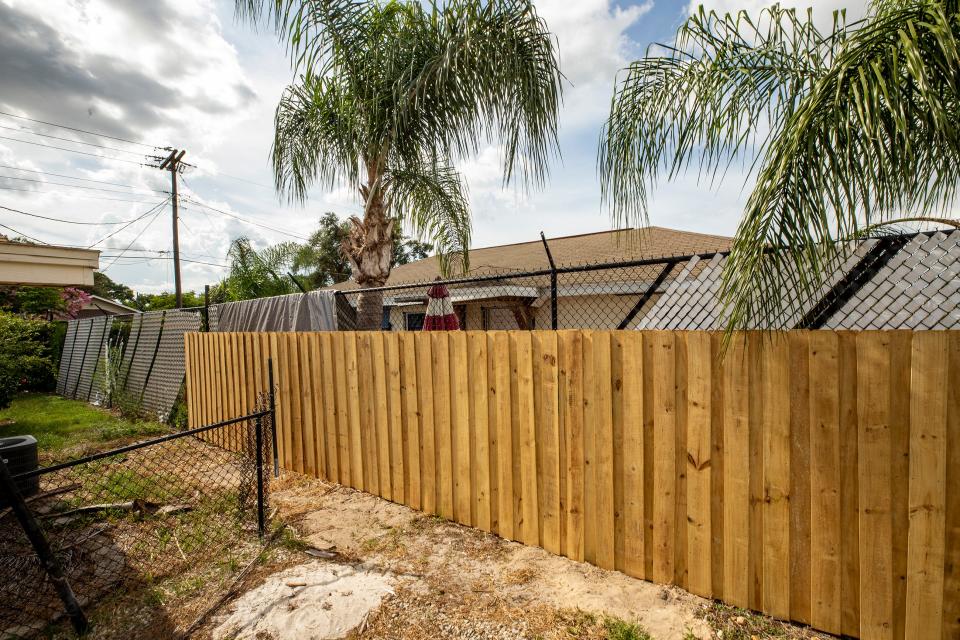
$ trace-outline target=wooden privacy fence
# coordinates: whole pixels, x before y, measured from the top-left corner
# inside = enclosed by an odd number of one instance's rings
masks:
[[[724,360],[720,362],[721,335],[705,332],[522,331],[516,332],[384,333],[193,334],[187,335],[189,413],[192,427],[249,412],[256,392],[267,388],[267,359],[272,358],[276,381],[280,458],[285,468],[333,481],[559,554],[660,583],[675,583],[692,592],[834,632],[870,638],[960,638],[960,332],[805,332],[736,334]]]

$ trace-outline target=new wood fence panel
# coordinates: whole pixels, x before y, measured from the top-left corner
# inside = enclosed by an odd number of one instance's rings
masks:
[[[267,362],[274,361],[280,457],[284,468],[335,481],[577,559],[659,582],[679,584],[698,594],[810,624],[821,630],[866,638],[953,638],[960,632],[960,358],[960,333],[792,331],[789,335],[735,334],[726,345],[722,335],[698,332],[521,331],[447,333],[187,334],[187,405],[192,426],[248,413],[267,384]],[[211,441],[231,449],[243,443],[239,428]]]

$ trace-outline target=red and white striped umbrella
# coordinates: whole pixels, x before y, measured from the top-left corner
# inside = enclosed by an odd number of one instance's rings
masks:
[[[460,330],[459,321],[450,298],[448,289],[443,284],[435,284],[428,291],[428,302],[423,325],[423,331],[450,330]]]

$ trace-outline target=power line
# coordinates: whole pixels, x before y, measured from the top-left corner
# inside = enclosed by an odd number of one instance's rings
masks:
[[[151,201],[139,199],[133,200],[83,194],[71,194],[53,191],[48,191],[40,189],[24,189],[13,187],[0,186],[0,189],[4,190],[31,193],[43,193],[74,198],[82,198],[98,200],[112,201],[134,203],[148,203]],[[132,195],[139,195],[137,194],[129,194]]]
[[[183,198],[192,204],[197,205],[238,220],[247,224],[270,230],[305,242],[309,240],[308,238],[298,235],[286,230],[280,229],[256,222],[240,216],[204,204],[189,198]],[[180,207],[187,210],[196,210],[191,207],[184,207]]]
[[[173,260],[173,256],[124,256],[120,255],[116,256],[106,255],[101,254],[101,257],[108,258],[116,258],[115,262],[120,259],[127,261],[135,261],[133,262],[125,262],[119,264],[134,264],[148,262],[156,260]],[[192,259],[181,257],[178,259],[182,262],[212,266],[222,268],[228,268],[228,265]]]
[[[24,172],[32,173],[76,180],[123,187],[128,187],[134,189],[149,189],[149,187],[140,187],[133,185],[126,184],[81,177],[29,169],[8,165],[0,164],[0,168],[9,169]]]
[[[13,138],[0,135],[0,139],[12,141],[42,147],[60,150],[112,161],[123,162],[140,166],[145,166],[144,162],[139,162],[131,160],[101,155],[63,147]]]
[[[134,243],[136,242],[156,220],[162,211],[159,207],[157,211],[148,223],[144,226],[133,240],[121,251],[119,255],[114,258],[112,262],[100,270],[103,274],[104,273],[115,264]]]
[[[137,145],[151,149],[161,149],[161,147],[106,134],[95,132],[60,124],[45,121],[24,116],[13,114],[8,112],[0,111],[0,114],[10,117],[47,125],[82,133],[110,139]]]
[[[112,232],[103,238],[93,243],[86,248],[92,248],[119,233],[137,221],[149,215],[166,204],[169,199],[168,197],[145,212],[137,218],[131,221],[122,227]]]
[[[0,129],[12,131],[21,131],[33,135],[72,143],[86,145],[98,148],[134,155],[144,155],[140,152],[137,152],[104,145],[99,145],[95,143],[83,141],[46,134],[34,131],[26,127],[11,127],[0,124]]]
[[[16,213],[36,218],[57,222],[77,225],[92,226],[105,226],[124,225],[137,220],[135,219],[127,221],[109,222],[87,222],[62,219],[26,212],[21,210],[0,205],[0,209],[2,209]]]
[[[110,193],[116,193],[132,195],[147,195],[145,194],[132,194],[128,191],[119,190],[79,185],[75,185],[67,183],[56,182],[27,178],[23,178],[12,176],[0,175],[0,179],[5,179],[23,181],[53,186],[61,186],[79,189],[83,189],[99,191]],[[145,189],[157,193],[165,194],[168,192],[157,190]]]

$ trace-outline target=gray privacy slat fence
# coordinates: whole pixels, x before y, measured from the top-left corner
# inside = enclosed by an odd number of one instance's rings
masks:
[[[102,404],[106,400],[108,376],[108,351],[118,347],[109,355],[120,358],[113,392],[123,396],[128,403],[164,421],[170,413],[179,395],[184,377],[183,334],[201,329],[200,313],[173,310],[138,314],[131,317],[101,317],[69,321],[58,373],[57,391],[61,396]],[[123,340],[118,330],[120,322],[130,322],[130,333]]]

